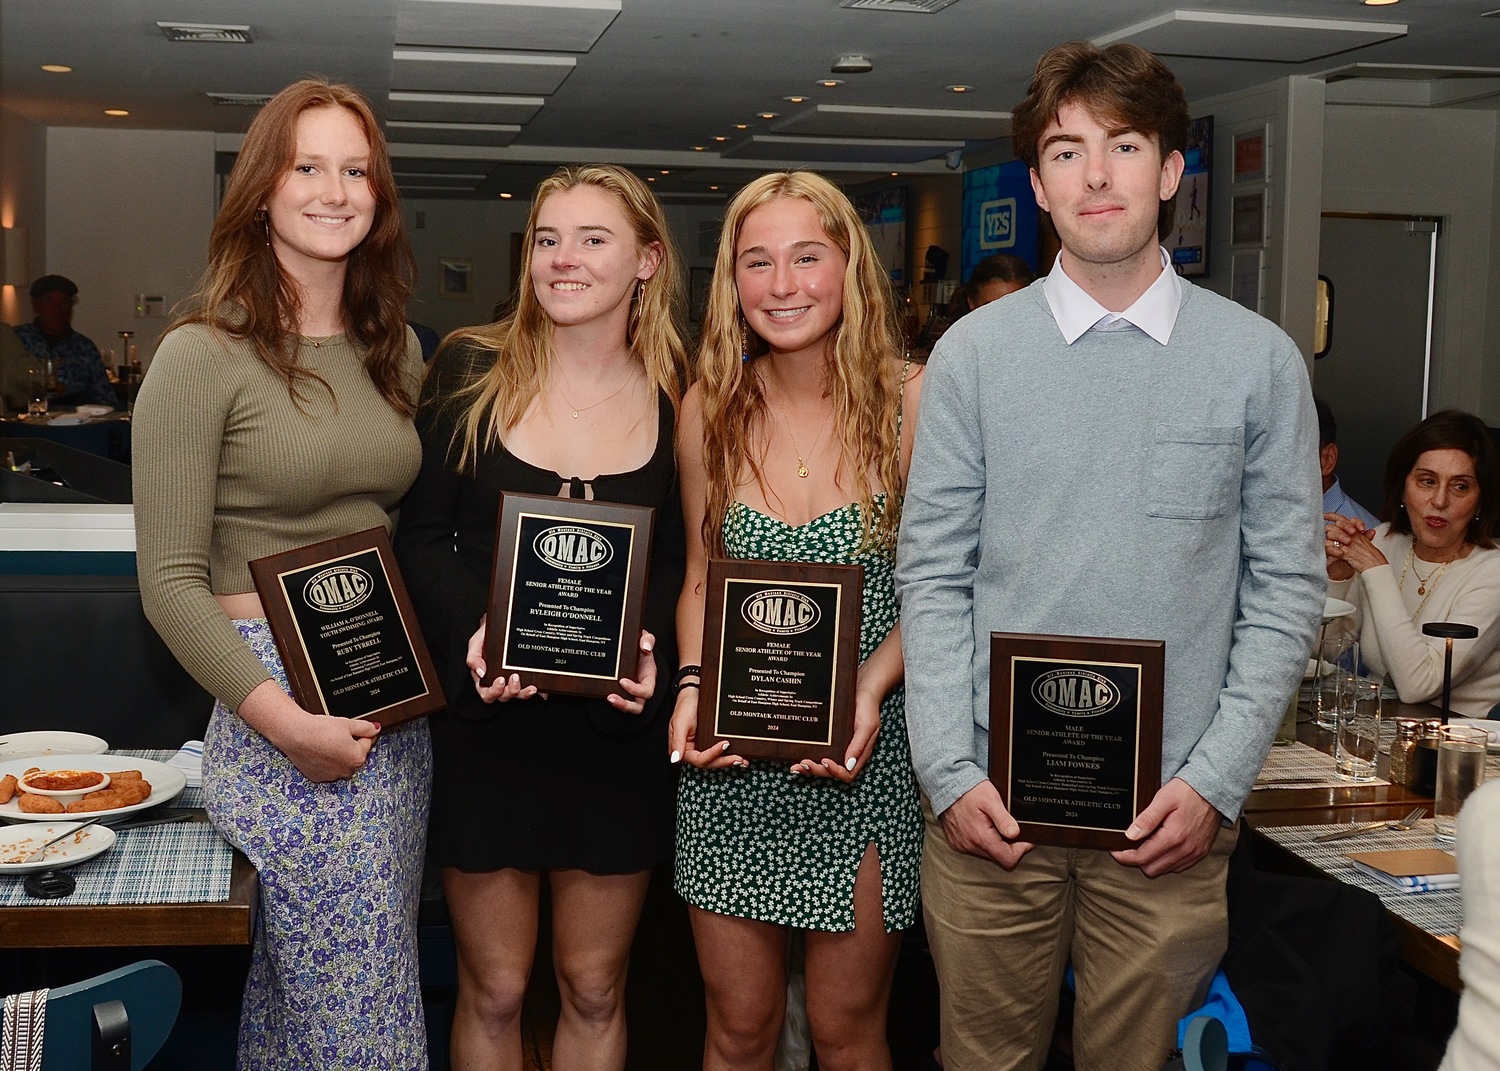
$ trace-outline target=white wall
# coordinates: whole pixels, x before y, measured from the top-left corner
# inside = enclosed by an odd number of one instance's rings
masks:
[[[197,132],[52,127],[46,131],[46,270],[72,278],[81,288],[73,326],[104,349],[117,343],[117,331],[134,329],[142,360],[148,359],[168,321],[166,317],[139,319],[134,316],[136,294],[164,294],[169,307],[191,291],[205,267],[207,245],[214,214],[214,134]]]
[[[1495,368],[1499,295],[1490,274],[1498,265],[1492,252],[1497,235],[1497,112],[1492,110],[1440,109],[1331,105],[1326,110],[1322,208],[1327,211],[1433,215],[1441,217],[1430,409],[1457,407],[1475,410],[1491,424],[1500,423],[1500,369]]]
[[[0,106],[0,227],[18,227],[24,229],[28,262],[25,282],[0,289],[0,322],[15,324],[28,321],[32,314],[25,283],[45,273],[46,219],[45,215],[46,133],[44,128],[30,122],[11,110]]]
[[[1276,323],[1294,340],[1311,367],[1323,165],[1324,83],[1310,78],[1288,78],[1237,93],[1189,103],[1191,115],[1215,118],[1210,233],[1210,275],[1201,284],[1225,296],[1229,296],[1233,253],[1247,247],[1231,247],[1232,197],[1263,186],[1266,192],[1266,227],[1261,284],[1261,314]],[[1260,129],[1266,132],[1267,175],[1263,183],[1233,183],[1233,144],[1236,134],[1252,134]]]

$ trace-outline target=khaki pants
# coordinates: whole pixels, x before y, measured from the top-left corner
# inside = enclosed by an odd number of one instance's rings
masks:
[[[1045,1063],[1054,1027],[1063,972],[1071,959],[1077,990],[1073,1056],[1080,1071],[1160,1071],[1176,1041],[1176,1021],[1201,1003],[1228,942],[1224,876],[1238,831],[1223,828],[1209,854],[1188,872],[1147,879],[1139,869],[1120,865],[1105,851],[1035,847],[1009,872],[993,862],[953,851],[924,797],[926,838],[921,875],[925,925],[941,988],[941,1039],[944,1071],[1039,1071]]]

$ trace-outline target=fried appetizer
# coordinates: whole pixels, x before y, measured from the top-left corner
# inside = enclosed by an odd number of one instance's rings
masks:
[[[58,814],[66,812],[64,806],[54,798],[22,792],[18,797],[17,801],[19,809],[22,813],[35,814]]]
[[[151,784],[143,779],[132,779],[118,785],[113,783],[108,788],[90,793],[79,800],[68,805],[66,809],[68,813],[83,813],[107,810],[131,806],[142,802],[150,796],[152,789]]]
[[[9,803],[16,793],[18,786],[18,779],[12,774],[8,774],[0,779],[0,804]]]

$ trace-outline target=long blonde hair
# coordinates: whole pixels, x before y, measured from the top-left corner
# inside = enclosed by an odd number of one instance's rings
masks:
[[[644,182],[624,168],[607,164],[560,168],[537,186],[525,232],[514,312],[495,323],[459,330],[444,341],[444,348],[463,343],[494,353],[493,365],[462,388],[453,400],[466,408],[462,419],[456,422],[455,437],[462,436],[457,468],[472,463],[486,443],[498,442],[504,432],[517,424],[548,375],[553,357],[553,323],[537,298],[531,279],[537,220],[542,204],[552,195],[586,185],[611,194],[621,207],[640,247],[658,246],[661,258],[652,278],[642,281],[633,300],[627,340],[633,359],[640,361],[652,386],[666,393],[675,407],[681,399],[686,361],[685,350],[678,327],[683,271],[659,202]]]
[[[264,205],[287,178],[295,158],[297,121],[309,109],[341,107],[357,121],[370,147],[366,175],[377,205],[370,231],[348,256],[341,310],[348,336],[365,348],[364,363],[379,392],[391,406],[406,415],[414,409],[406,370],[406,305],[414,280],[414,263],[401,218],[397,191],[385,137],[368,101],[351,86],[311,77],[284,88],[252,120],[230,176],[209,241],[208,268],[170,327],[199,322],[250,343],[258,358],[285,382],[294,401],[300,403],[299,387],[309,380],[328,385],[312,371],[298,365],[296,329],[301,312],[300,292],[272,249]]]
[[[847,462],[854,476],[865,548],[892,548],[899,520],[902,488],[896,419],[900,390],[892,383],[887,362],[903,353],[891,289],[864,226],[846,196],[827,179],[810,171],[769,173],[747,184],[730,202],[724,220],[705,312],[704,331],[697,369],[703,405],[704,457],[708,488],[703,537],[713,552],[723,554],[722,527],[742,475],[747,470],[765,491],[760,454],[750,446],[767,424],[767,404],[758,377],[750,372],[749,362],[769,349],[742,321],[735,276],[736,247],[744,222],[754,209],[780,199],[797,198],[811,203],[825,232],[846,256],[841,315],[828,341],[825,380],[834,402],[833,428],[841,449],[841,465]],[[871,472],[889,493],[883,510],[875,510]]]

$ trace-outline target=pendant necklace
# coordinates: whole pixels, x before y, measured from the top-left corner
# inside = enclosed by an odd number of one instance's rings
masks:
[[[796,440],[794,431],[783,404],[777,399],[776,404],[779,412],[788,431],[789,437],[798,461],[797,476],[806,480],[811,473]],[[815,451],[821,440],[831,414],[831,408],[820,425],[820,427],[810,452]]]
[[[564,391],[561,382],[555,383],[559,393],[563,398],[571,413],[572,418],[576,420],[582,412],[590,410],[611,400],[621,393],[633,380],[633,376],[627,375],[618,387],[608,395],[590,404],[580,407],[575,405]],[[565,373],[559,365],[558,370],[563,379],[567,378]]]
[[[1423,598],[1412,615],[1412,621],[1416,621],[1427,600],[1450,565],[1461,556],[1463,547],[1461,543],[1458,554],[1436,565],[1433,571],[1424,578],[1415,566],[1415,543],[1408,551],[1398,583],[1398,590],[1403,590],[1408,571],[1418,579],[1417,594]]]
[[[319,349],[333,338],[338,336],[341,332],[336,332],[321,339],[315,339],[309,336],[302,336],[304,340],[311,344],[314,349]]]

